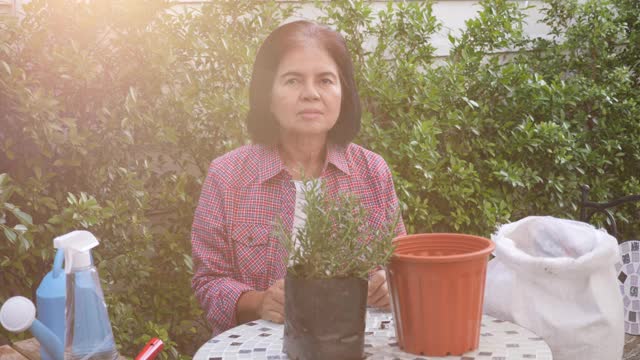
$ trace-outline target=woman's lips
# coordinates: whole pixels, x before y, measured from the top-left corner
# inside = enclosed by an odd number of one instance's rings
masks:
[[[319,117],[323,114],[321,111],[317,110],[304,110],[299,112],[298,111],[298,115],[306,119],[313,119]]]

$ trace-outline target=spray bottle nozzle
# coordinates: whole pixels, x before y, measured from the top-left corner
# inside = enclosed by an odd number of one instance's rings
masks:
[[[83,230],[77,230],[55,238],[54,241],[54,248],[64,249],[65,259],[65,272],[69,273],[74,269],[83,268],[92,265],[90,250],[99,244],[99,242],[91,232]]]

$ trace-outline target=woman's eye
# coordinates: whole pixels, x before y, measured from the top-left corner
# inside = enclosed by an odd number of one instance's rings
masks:
[[[285,82],[286,85],[293,85],[297,84],[298,80],[294,78],[290,78],[289,80],[288,78]]]
[[[322,84],[329,85],[333,84],[333,80],[332,80],[328,78],[324,78],[323,80],[322,78]]]

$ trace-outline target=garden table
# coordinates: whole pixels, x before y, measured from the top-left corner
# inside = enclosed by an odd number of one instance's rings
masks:
[[[438,357],[420,356],[404,352],[398,346],[391,312],[374,309],[367,309],[365,336],[365,353],[368,359],[425,359],[492,360],[526,359],[547,360],[552,360],[551,350],[544,340],[530,331],[513,323],[496,319],[483,314],[479,348],[460,356]],[[282,339],[284,326],[263,320],[258,320],[235,327],[220,334],[202,345],[192,360],[245,359],[289,359],[286,355],[282,353]]]

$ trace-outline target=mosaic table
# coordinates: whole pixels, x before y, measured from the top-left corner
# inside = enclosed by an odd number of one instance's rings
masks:
[[[374,309],[368,309],[367,314],[365,334],[365,351],[366,359],[420,359],[424,360],[441,359],[472,360],[504,360],[521,359],[552,360],[552,352],[544,340],[530,331],[515,324],[483,315],[479,348],[475,351],[466,353],[461,356],[435,357],[420,356],[404,352],[398,347],[394,326],[391,313]],[[238,326],[220,334],[207,342],[196,353],[193,360],[245,359],[289,359],[282,351],[283,325],[259,320]]]
[[[640,284],[640,241],[636,240],[630,240],[619,245],[622,260],[615,265],[618,273],[619,286],[623,299],[625,314],[625,331],[627,334],[640,335],[640,296],[639,292]]]

